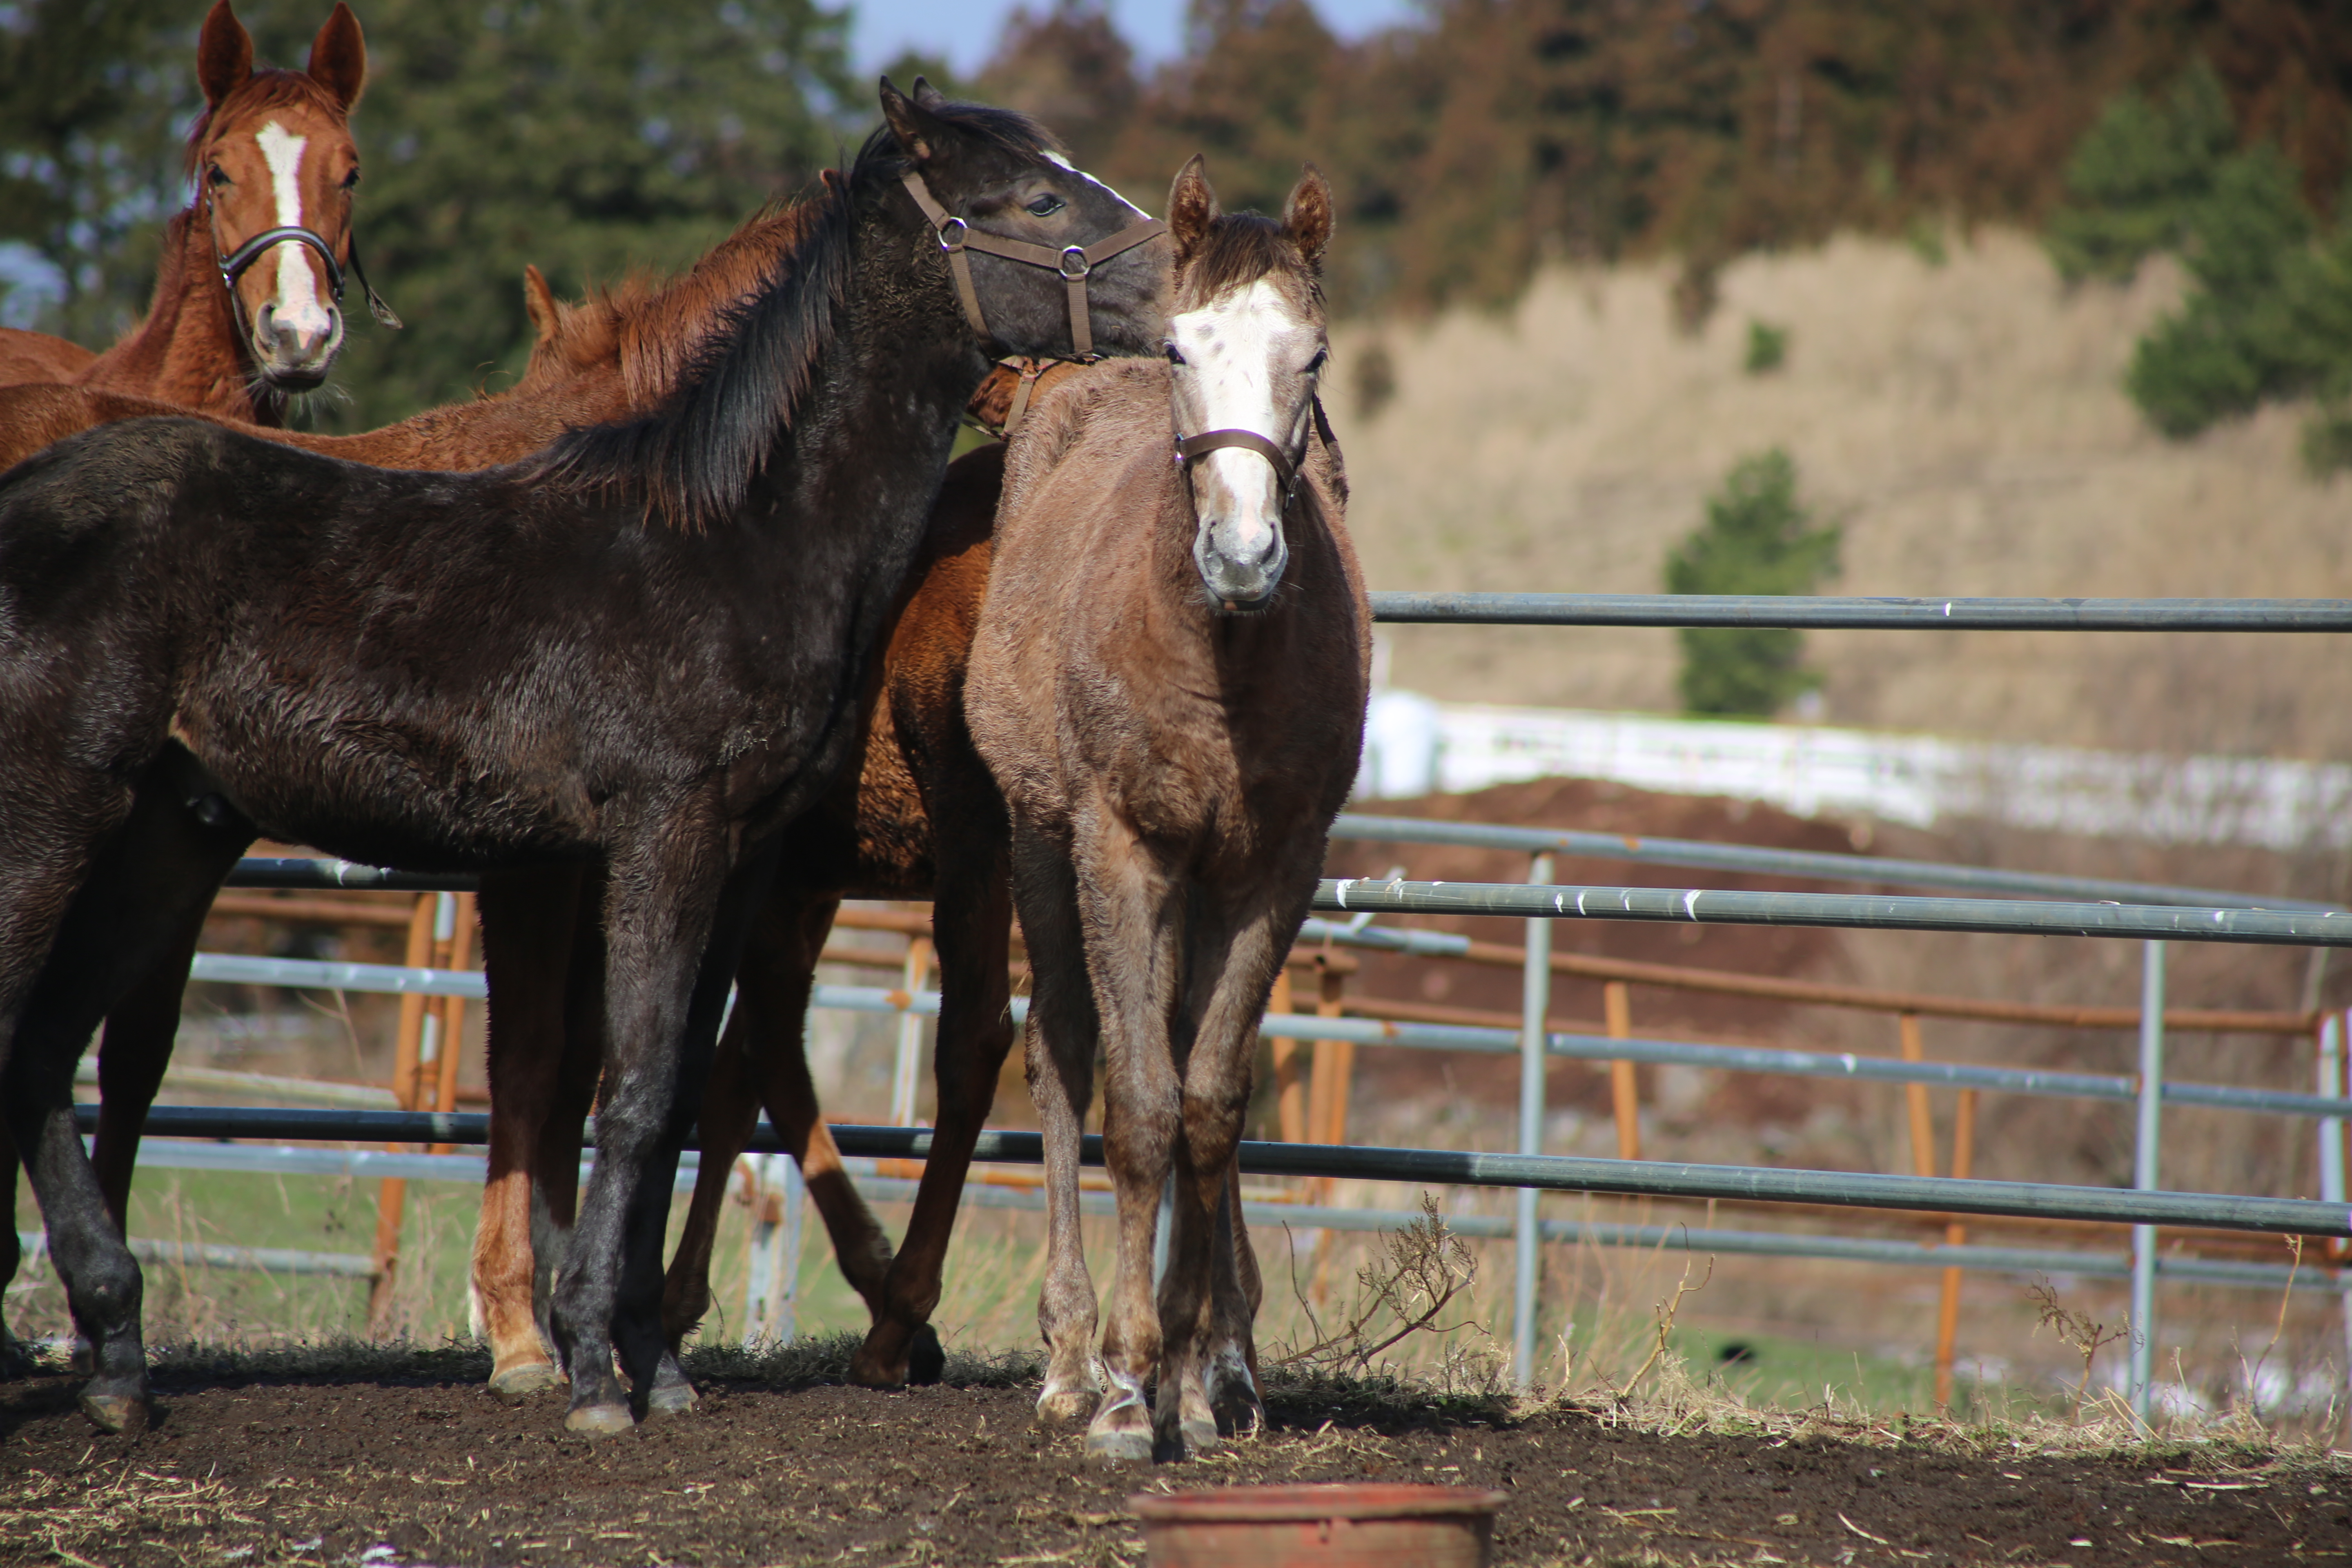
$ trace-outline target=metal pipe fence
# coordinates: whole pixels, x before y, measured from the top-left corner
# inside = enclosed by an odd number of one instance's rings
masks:
[[[1576,1220],[1542,1220],[1538,1230],[1543,1243],[1699,1251],[2016,1274],[2073,1275],[2129,1279],[2134,1261],[2128,1253],[1913,1242],[1900,1239],[1672,1225],[1641,1226]],[[141,1146],[141,1168],[436,1182],[479,1187],[488,1163],[479,1154],[427,1154],[155,1138]],[[2157,1278],[2176,1282],[2335,1293],[2343,1289],[2330,1269],[2227,1258],[2158,1258]],[[1419,1211],[1248,1201],[1244,1204],[1244,1219],[1255,1227],[1377,1233],[1397,1231],[1423,1220]],[[361,1258],[365,1255],[292,1254],[280,1249],[225,1247],[169,1259],[221,1268],[318,1273],[278,1263],[287,1257]],[[844,1165],[869,1203],[912,1203],[919,1183],[911,1178],[882,1174],[876,1160],[850,1157]],[[1042,1192],[978,1181],[967,1186],[963,1200],[974,1206],[1043,1211]],[[1517,1240],[1516,1217],[1458,1212],[1443,1216],[1451,1232],[1479,1239]],[[683,1155],[673,1190],[690,1193],[700,1168],[691,1150]],[[1107,1216],[1115,1212],[1111,1194],[1083,1192],[1082,1211]],[[179,1244],[139,1240],[132,1247],[161,1250]],[[32,1249],[41,1234],[19,1232],[20,1243]],[[366,1272],[340,1266],[327,1271],[349,1276]],[[586,1181],[591,1163],[583,1159],[580,1179]]]
[[[1361,933],[1355,925],[1378,912],[1503,916],[1529,921],[1520,1031],[1320,1018],[1270,1017],[1267,1033],[1454,1049],[1521,1051],[1521,1153],[1510,1155],[1308,1145],[1245,1144],[1244,1168],[1259,1173],[1517,1187],[1514,1350],[1524,1374],[1533,1352],[1534,1250],[1558,1222],[1538,1223],[1533,1196],[1539,1190],[1780,1201],[2135,1225],[2133,1400],[2146,1408],[2155,1278],[2185,1275],[2156,1257],[2154,1226],[2185,1225],[2335,1237],[2349,1235],[2340,1170],[2316,1202],[2164,1193],[2158,1185],[2161,1106],[2178,1102],[2321,1118],[2324,1148],[2340,1146],[2342,1072],[2315,1097],[2163,1081],[2163,941],[2352,946],[2352,912],[2308,901],[1872,858],[1410,820],[1347,817],[1339,836],[1511,849],[1535,858],[1530,886],[1325,880],[1314,906],[1354,922],[1310,921],[1310,936],[1463,957],[1468,941],[1432,932]],[[1547,921],[1559,917],[2138,939],[2149,944],[2141,1012],[2142,1070],[2131,1079],[1548,1032]],[[2125,1192],[2028,1184],[1574,1159],[1538,1153],[1544,1060],[1556,1055],[1640,1061],[2137,1101],[2136,1189]],[[1628,595],[1375,594],[1375,619],[1395,624],[2265,633],[2352,631],[2352,601],[1918,599]],[[1556,852],[1702,868],[2021,896],[1938,898],[1550,885],[1548,858]],[[206,956],[196,977],[477,997],[478,974],[365,965],[328,966]],[[270,888],[471,889],[475,877],[391,874],[339,861],[246,861],[230,884]],[[843,1130],[844,1152],[919,1157],[919,1130]],[[341,1134],[375,1141],[458,1142],[462,1117],[439,1115],[423,1129]],[[1034,1159],[1019,1134],[987,1134],[981,1158]],[[2026,1255],[2014,1248],[1919,1247],[1941,1264],[1967,1266],[1962,1254]],[[2105,1273],[2084,1254],[2063,1253],[2069,1272]],[[1809,1238],[1866,1249],[1913,1244]],[[2171,1262],[2231,1269],[2217,1259]]]
[[[1335,819],[1332,838],[1483,848],[1529,854],[1549,853],[1691,868],[1943,889],[1973,893],[2003,893],[2069,900],[2315,911],[2341,910],[2342,905],[2141,882],[2070,877],[1853,854],[1794,850],[1680,839],[1349,813]]]
[[[1709,1200],[1752,1201],[1971,1214],[2020,1219],[2172,1226],[2325,1237],[2352,1237],[2352,1205],[2312,1200],[2065,1186],[2056,1184],[1457,1151],[1243,1142],[1239,1157],[1244,1173]],[[480,1113],[326,1110],[271,1108],[156,1107],[147,1125],[157,1135],[462,1144],[487,1143],[489,1118]],[[842,1126],[832,1131],[842,1153],[877,1158],[923,1159],[931,1152],[931,1129]],[[1042,1139],[1039,1133],[1001,1131],[982,1133],[972,1157],[982,1163],[1042,1163]],[[772,1128],[762,1124],[749,1148],[761,1152],[781,1147]],[[1100,1135],[1083,1139],[1082,1163],[1103,1163]],[[77,1106],[78,1123],[94,1131],[96,1106]]]
[[[2352,600],[2161,598],[2158,599],[1944,598],[1673,595],[1514,594],[1377,592],[1370,595],[1375,622],[1393,624],[1625,627],[2164,632],[2339,633],[2352,631]]]
[[[1565,885],[1548,886],[1325,879],[1311,906],[1321,912],[1432,914],[1539,919],[1601,919],[1660,922],[1832,927],[1989,934],[2063,935],[2329,947],[2352,946],[2352,910],[2293,911],[1975,899]]]

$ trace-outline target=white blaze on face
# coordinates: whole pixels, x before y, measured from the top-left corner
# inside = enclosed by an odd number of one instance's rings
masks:
[[[1078,168],[1065,156],[1055,152],[1046,151],[1042,154],[1046,161],[1095,184],[1108,194],[1140,217],[1150,217],[1148,212],[1090,173]]]
[[[1287,297],[1268,279],[1227,292],[1202,309],[1172,316],[1169,337],[1185,362],[1178,370],[1177,407],[1185,436],[1235,428],[1258,434],[1286,452],[1296,452],[1307,405],[1298,374],[1315,355],[1320,340],[1313,324],[1296,316]],[[1203,523],[1217,529],[1216,547],[1230,558],[1254,559],[1271,544],[1280,522],[1281,499],[1274,468],[1260,454],[1223,447],[1192,460],[1194,495]]]
[[[272,310],[275,322],[324,343],[337,327],[329,291],[301,244],[287,240],[272,247],[267,261],[276,268],[277,289]],[[255,139],[269,171],[276,210],[276,226],[283,227],[305,227],[299,176],[306,139],[288,132],[275,120],[265,124]]]

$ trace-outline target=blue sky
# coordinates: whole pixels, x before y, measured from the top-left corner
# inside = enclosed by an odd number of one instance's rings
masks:
[[[852,58],[861,71],[877,69],[907,47],[943,56],[959,70],[971,71],[983,63],[1017,0],[853,0]],[[1107,0],[1114,21],[1147,65],[1165,60],[1180,51],[1186,5],[1183,0]],[[1351,38],[1410,19],[1416,9],[1412,0],[1313,0],[1318,12],[1337,34]],[[1034,0],[1034,9],[1045,9],[1051,0]]]

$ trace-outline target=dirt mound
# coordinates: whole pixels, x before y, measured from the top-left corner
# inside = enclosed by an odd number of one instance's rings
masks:
[[[1665,1437],[1578,1412],[1452,1421],[1436,1408],[1388,1420],[1330,1414],[1309,1396],[1277,1403],[1276,1430],[1203,1463],[1110,1472],[1085,1463],[1075,1438],[1041,1436],[1030,1423],[1033,1387],[940,1387],[887,1395],[837,1386],[708,1382],[702,1409],[597,1445],[562,1435],[554,1399],[509,1409],[481,1390],[476,1356],[455,1355],[390,1376],[281,1379],[232,1372],[161,1376],[161,1421],[140,1438],[97,1437],[73,1406],[76,1380],[53,1375],[0,1389],[0,1560],[119,1564],[253,1563],[1133,1563],[1141,1542],[1123,1500],[1145,1487],[1375,1479],[1452,1482],[1508,1490],[1496,1537],[1498,1562],[2068,1563],[2076,1567],[2202,1562],[2278,1563],[2347,1538],[2352,1471],[2236,1461],[2211,1446],[2095,1458],[1974,1457],[1957,1443],[1849,1442],[1763,1435]]]

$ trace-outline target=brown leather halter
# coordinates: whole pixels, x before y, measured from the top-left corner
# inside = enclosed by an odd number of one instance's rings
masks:
[[[1239,428],[1211,430],[1192,437],[1176,436],[1174,443],[1174,460],[1180,470],[1184,470],[1189,461],[1218,449],[1240,449],[1256,453],[1273,467],[1285,509],[1294,495],[1299,475],[1297,465],[1279,446],[1259,433]]]
[[[1093,267],[1166,232],[1165,223],[1150,217],[1086,247],[1070,246],[1059,250],[974,229],[964,218],[949,212],[935,200],[919,173],[910,171],[902,177],[906,188],[937,232],[939,243],[948,257],[956,290],[968,321],[983,342],[992,341],[970,275],[968,249],[1057,271],[1066,281],[1074,357],[1082,361],[1095,359],[1086,281]]]
[[[970,401],[964,422],[998,439],[1010,440],[1018,431],[1034,399],[1059,379],[1081,367],[1078,361],[1048,357],[1013,356],[1000,361]]]

